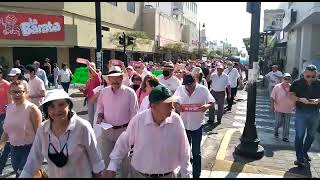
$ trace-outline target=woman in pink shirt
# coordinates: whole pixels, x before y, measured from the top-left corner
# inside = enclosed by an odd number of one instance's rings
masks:
[[[136,92],[138,99],[139,106],[140,106],[144,98],[149,95],[149,94],[146,89],[147,85],[146,82],[152,78],[152,76],[150,75],[146,75],[145,78],[144,78],[140,88],[136,91]]]
[[[5,107],[8,103],[9,102],[8,95],[10,83],[4,79],[5,72],[4,74],[3,68],[0,68],[0,98],[1,96],[0,101],[0,116],[1,118],[3,113],[4,115],[5,111]],[[3,119],[0,119],[1,123]]]
[[[280,126],[283,126],[283,141],[288,142],[289,142],[289,136],[290,122],[293,110],[294,110],[295,102],[291,99],[289,90],[290,90],[291,75],[289,73],[285,73],[283,78],[282,83],[277,84],[273,89],[271,95],[271,111],[276,113],[275,114],[276,123],[275,130],[275,137],[278,137],[278,130]]]
[[[35,137],[36,132],[40,124],[42,119],[42,115],[40,111],[36,105],[32,103],[27,100],[26,87],[19,80],[10,84],[10,95],[12,96],[13,104],[8,105],[6,111],[6,115],[3,126],[4,130],[1,138],[0,145],[0,150],[4,150],[3,149],[7,141],[10,143],[11,154],[11,158],[12,166],[17,178],[19,176],[25,164],[33,142]]]
[[[94,94],[93,89],[94,89],[101,84],[101,79],[100,74],[96,71],[95,66],[95,64],[91,62],[91,64],[88,60],[87,66],[89,70],[89,79],[86,83],[86,84],[85,88],[80,87],[79,90],[84,93],[85,97],[86,95],[87,101],[88,113],[89,119],[91,126],[93,125],[94,117],[96,106],[96,98],[94,98]]]

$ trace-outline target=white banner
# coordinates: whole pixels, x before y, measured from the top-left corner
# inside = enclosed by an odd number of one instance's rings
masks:
[[[275,9],[273,10],[264,10],[264,26],[263,30],[266,31],[281,31],[283,28],[283,23],[284,13],[285,13],[283,9]]]

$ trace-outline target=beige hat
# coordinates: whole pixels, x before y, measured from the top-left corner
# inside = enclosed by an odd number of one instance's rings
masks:
[[[112,66],[109,71],[107,75],[103,75],[104,78],[104,76],[108,77],[112,77],[119,76],[123,75],[123,73],[120,67],[118,66]]]
[[[194,67],[192,70],[192,74],[191,72],[192,76],[193,76],[197,74],[203,74],[202,69],[199,67]]]

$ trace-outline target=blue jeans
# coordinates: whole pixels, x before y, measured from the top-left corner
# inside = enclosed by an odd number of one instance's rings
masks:
[[[199,178],[201,173],[201,149],[202,131],[202,126],[198,129],[193,131],[187,130],[186,131],[189,143],[192,147],[192,154],[193,158],[191,162],[193,167],[193,178]]]
[[[295,147],[297,159],[300,162],[304,162],[304,157],[310,149],[315,137],[316,132],[319,122],[319,111],[309,111],[301,110],[297,109],[295,115],[295,129],[296,133],[295,140]],[[305,140],[304,138],[307,130],[307,134]]]
[[[30,145],[16,146],[14,146],[10,145],[11,153],[11,161],[13,169],[16,175],[16,178],[18,178],[23,169],[28,157],[30,151],[32,146],[32,144],[28,144]]]
[[[1,154],[0,159],[0,172],[2,175],[2,172],[5,166],[9,156],[10,152],[10,143],[7,142]]]
[[[8,143],[7,142],[0,156],[0,174],[2,174],[2,172],[5,166],[10,153],[10,144]],[[0,113],[0,132],[1,136],[3,132],[3,125],[5,117],[5,113]]]

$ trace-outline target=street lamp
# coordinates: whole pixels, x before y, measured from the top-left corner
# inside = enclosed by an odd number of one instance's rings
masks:
[[[201,24],[199,21],[199,36],[198,49],[198,55],[200,60],[201,56],[200,53],[201,43],[201,39],[200,35],[201,31]],[[205,23],[203,23],[202,28],[205,28]]]
[[[241,142],[235,149],[235,154],[246,157],[251,158],[255,158],[259,159],[263,157],[264,153],[264,148],[259,145],[260,141],[258,137],[255,123],[256,101],[256,87],[258,64],[257,60],[258,60],[260,33],[259,34],[260,24],[261,2],[247,2],[247,11],[252,14],[251,21],[251,27],[250,46],[249,69],[249,77],[247,85],[248,87],[248,93],[247,110],[246,121],[244,129],[242,136],[240,140]]]

